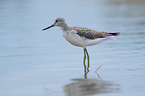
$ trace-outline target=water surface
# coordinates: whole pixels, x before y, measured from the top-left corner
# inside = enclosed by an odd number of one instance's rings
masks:
[[[54,1],[46,0],[1,0],[0,3],[0,50],[0,94],[3,96],[73,96],[82,96],[86,95],[93,96],[145,96],[145,82],[145,36],[145,0],[103,0],[99,1],[93,0],[52,0]],[[97,45],[88,48],[91,64],[90,71],[88,74],[88,79],[84,79],[83,60],[83,49],[78,47],[73,46],[66,41],[62,36],[60,32],[59,28],[56,27],[46,31],[45,33],[40,30],[52,24],[57,17],[64,17],[69,26],[85,26],[94,29],[102,31],[113,32],[121,32],[120,36],[116,38],[118,40],[109,40]],[[95,72],[100,65],[103,65],[98,71],[99,77]]]

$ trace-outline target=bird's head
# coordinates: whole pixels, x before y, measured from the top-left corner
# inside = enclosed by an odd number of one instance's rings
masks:
[[[61,17],[60,17],[56,19],[54,23],[55,24],[53,24],[50,26],[43,29],[42,30],[42,31],[46,30],[55,26],[61,27],[65,22],[65,19]]]

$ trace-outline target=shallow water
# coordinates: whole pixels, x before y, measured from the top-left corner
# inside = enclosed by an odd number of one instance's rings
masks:
[[[0,50],[0,94],[3,96],[41,96],[83,96],[87,95],[92,96],[145,96],[145,82],[145,36],[145,0],[99,0],[101,1],[92,0],[86,1],[88,0],[51,0],[53,1],[45,0],[1,0],[0,3]],[[120,36],[116,38],[118,40],[109,40],[97,45],[87,48],[89,52],[91,61],[90,73],[89,71],[88,75],[88,79],[84,79],[83,60],[83,49],[78,47],[73,46],[66,41],[61,35],[59,28],[53,28],[44,32],[40,31],[44,28],[52,24],[57,17],[64,17],[69,26],[86,26],[90,28],[102,31],[113,32],[121,32]],[[103,66],[97,71],[98,74],[95,73],[96,69],[101,65]]]

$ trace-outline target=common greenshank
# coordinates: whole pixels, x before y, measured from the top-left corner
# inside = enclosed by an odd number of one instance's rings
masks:
[[[69,27],[65,21],[65,19],[61,17],[60,17],[56,19],[54,23],[55,24],[53,24],[50,26],[46,28],[42,29],[43,31],[55,26],[58,26],[61,30],[61,32],[64,38],[73,45],[80,47],[83,47],[84,49],[84,61],[83,61],[85,69],[85,73],[87,73],[86,70],[89,72],[89,65],[90,67],[89,60],[89,55],[87,50],[86,47],[89,46],[95,45],[102,42],[102,41],[110,39],[113,37],[115,37],[119,35],[119,33],[117,32],[114,33],[104,32],[97,31],[89,28],[83,27],[79,27],[75,26],[73,27]],[[88,66],[86,67],[85,63],[86,59],[86,55],[87,56],[88,62]]]

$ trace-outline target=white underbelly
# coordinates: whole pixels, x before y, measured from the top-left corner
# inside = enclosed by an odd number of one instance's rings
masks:
[[[91,39],[87,39],[86,41],[86,45],[89,46],[95,45],[100,43],[106,40],[111,39],[110,37],[106,38],[101,38]]]

